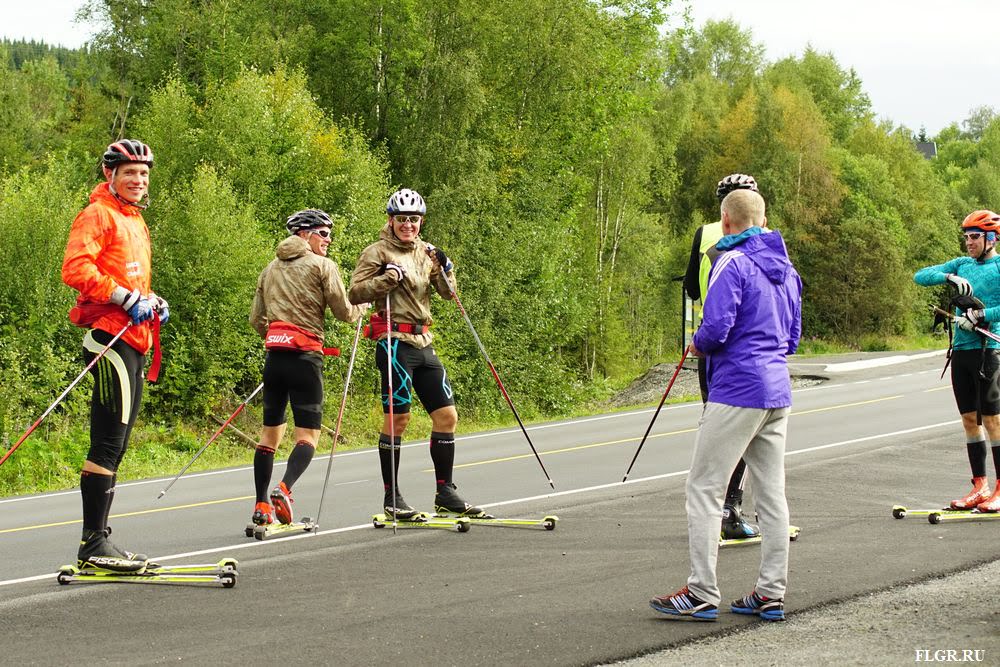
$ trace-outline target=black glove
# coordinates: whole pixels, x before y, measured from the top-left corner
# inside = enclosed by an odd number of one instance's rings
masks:
[[[450,272],[454,266],[443,250],[431,244],[427,244],[427,253],[435,259],[444,272]]]

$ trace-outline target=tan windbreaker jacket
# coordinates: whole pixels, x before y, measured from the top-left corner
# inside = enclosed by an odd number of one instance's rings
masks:
[[[389,294],[392,321],[397,322],[432,325],[430,302],[432,288],[443,298],[452,299],[448,280],[457,290],[453,270],[446,275],[430,258],[426,252],[427,244],[418,237],[414,242],[403,243],[392,232],[391,223],[387,223],[379,233],[380,240],[364,249],[353,272],[349,292],[350,301],[356,304],[371,303],[374,311],[385,317],[385,294]],[[395,332],[392,336],[420,349],[431,344],[433,335],[429,332],[419,335]],[[395,272],[384,273],[382,269],[386,263],[393,263],[403,268],[407,274],[397,286]]]
[[[338,320],[355,323],[364,311],[361,306],[351,305],[347,298],[345,287],[334,260],[313,253],[305,239],[292,235],[280,242],[276,251],[277,256],[260,274],[249,320],[251,325],[262,337],[266,336],[270,323],[277,321],[290,322],[323,338],[325,310],[328,306]]]

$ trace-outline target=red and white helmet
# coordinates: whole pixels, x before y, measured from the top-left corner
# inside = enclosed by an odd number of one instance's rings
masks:
[[[143,163],[152,168],[153,164],[153,154],[149,146],[140,141],[132,139],[122,139],[109,145],[104,154],[102,160],[105,167],[113,169],[122,164],[129,163]]]

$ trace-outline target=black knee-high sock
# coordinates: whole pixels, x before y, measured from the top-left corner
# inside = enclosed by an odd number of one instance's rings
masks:
[[[380,434],[379,441],[379,452],[381,472],[385,490],[390,490],[393,481],[392,472],[394,466],[396,473],[396,478],[398,481],[399,462],[400,460],[401,436],[395,436],[390,446],[390,437],[385,434]],[[396,487],[398,491],[398,482]]]
[[[987,445],[985,441],[980,440],[975,442],[967,442],[967,451],[973,478],[986,476]]]
[[[455,437],[453,433],[432,432],[430,438],[430,454],[434,465],[437,484],[440,485],[452,483],[455,447]]]
[[[745,461],[741,458],[737,464],[732,475],[727,489],[726,502],[730,504],[738,505],[742,504],[744,479],[745,479],[746,465]]]
[[[80,485],[83,510],[83,531],[103,531],[105,527],[105,518],[109,510],[110,502],[110,491],[113,487],[113,476],[84,471],[81,475]]]
[[[293,485],[308,467],[315,453],[315,447],[305,440],[297,442],[288,460],[285,473],[282,480],[287,489],[291,490]]]
[[[273,469],[274,455],[274,450],[264,446],[258,445],[255,451],[254,462],[254,478],[256,498],[256,502],[267,502],[269,497],[269,486]]]
[[[1000,481],[1000,443],[991,447],[993,461],[994,463],[997,480]]]

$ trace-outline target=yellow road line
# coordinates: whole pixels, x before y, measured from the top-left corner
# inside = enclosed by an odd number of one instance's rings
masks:
[[[113,514],[108,518],[121,518],[161,512],[180,510],[225,503],[243,501],[255,498],[255,496],[238,497],[176,506],[165,507],[119,514]],[[14,528],[4,529],[0,530],[0,534],[52,527],[62,526],[82,523],[82,519],[74,520]]]
[[[794,412],[789,416],[797,416],[882,402],[902,398],[902,394],[888,397],[850,403],[798,412]],[[641,437],[629,438],[564,448],[539,452],[540,456],[576,451],[590,448],[641,441]],[[530,453],[455,465],[454,468],[464,468],[535,457]],[[650,435],[647,440],[659,437],[664,437],[695,432],[697,427],[664,433]],[[421,472],[433,473],[435,469],[425,469]]]
[[[946,385],[934,388],[923,390],[925,394],[926,393],[944,390],[950,390],[953,388],[951,384]]]

